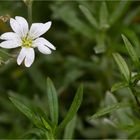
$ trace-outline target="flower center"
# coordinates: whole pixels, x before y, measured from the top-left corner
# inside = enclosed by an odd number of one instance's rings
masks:
[[[28,48],[32,47],[32,40],[31,39],[23,38],[22,41],[22,46]]]

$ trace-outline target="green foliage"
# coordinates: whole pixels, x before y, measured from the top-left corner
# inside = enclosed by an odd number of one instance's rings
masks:
[[[52,20],[51,28],[43,37],[50,41],[56,47],[56,51],[52,51],[52,54],[48,55],[39,54],[36,48],[36,59],[31,68],[25,68],[24,65],[18,66],[16,60],[21,48],[9,49],[0,48],[0,134],[0,138],[5,139],[93,139],[139,139],[140,117],[140,105],[139,101],[140,95],[140,66],[139,62],[140,50],[140,41],[139,37],[140,33],[139,17],[140,11],[139,1],[126,1],[122,0],[114,1],[82,1],[78,0],[72,1],[38,1],[34,0],[32,4],[32,17],[28,1],[18,0],[20,1],[0,1],[0,35],[6,32],[12,32],[9,22],[9,17],[22,16],[33,21],[33,23],[45,23]],[[46,77],[51,77],[52,81],[48,78],[46,82]],[[84,87],[84,99],[83,96],[83,85]],[[83,83],[78,89],[76,88]],[[53,85],[52,80],[56,86]],[[73,93],[77,90],[76,94]],[[11,102],[15,105],[14,107]]]
[[[128,52],[131,58],[134,63],[135,64],[137,65],[135,66],[139,66],[139,59],[134,49],[131,44],[128,40],[123,34],[122,37]]]
[[[68,111],[67,115],[66,116],[63,121],[62,121],[58,127],[58,131],[57,132],[61,131],[61,129],[65,129],[64,128],[68,123],[68,122],[72,120],[76,114],[81,104],[83,97],[83,86],[81,85],[78,89],[72,103],[69,110]]]
[[[21,103],[21,101],[17,99],[16,98],[11,96],[12,97],[9,97],[13,104],[24,114],[37,126],[40,127],[41,123],[40,122],[40,118],[29,108],[25,105]]]
[[[121,56],[120,54],[116,53],[114,53],[113,56],[120,70],[120,71],[124,77],[127,82],[129,83],[130,81],[130,75],[131,77],[129,69],[125,61]]]
[[[47,90],[48,100],[48,104],[49,106],[51,119],[54,126],[56,126],[58,123],[58,102],[57,93],[51,80],[48,78],[47,81]]]
[[[117,8],[112,12],[110,19],[110,23],[111,25],[115,23],[123,14],[126,9],[127,9],[128,5],[130,2],[131,1],[126,1],[120,0],[119,4],[115,7]]]
[[[103,29],[109,28],[108,17],[108,11],[107,6],[105,2],[102,2],[100,9],[100,17],[99,15],[100,20],[99,18],[100,24],[100,28]]]
[[[116,83],[112,86],[111,91],[112,92],[117,91],[117,90],[128,86],[128,83],[124,82],[118,82],[120,83]]]
[[[91,119],[95,119],[99,117],[107,114],[117,110],[118,109],[125,107],[126,107],[130,104],[126,103],[118,103],[114,104],[110,106],[104,108],[99,111],[89,118]]]
[[[48,139],[54,139],[54,136],[55,138],[58,132],[59,132],[59,136],[61,132],[66,126],[66,131],[63,138],[68,137],[68,138],[72,137],[74,127],[73,120],[75,124],[75,117],[80,106],[82,101],[83,95],[83,86],[81,85],[78,89],[75,96],[73,101],[67,114],[63,121],[58,125],[58,100],[57,93],[53,84],[50,78],[48,78],[47,81],[47,89],[48,105],[50,109],[50,116],[51,120],[45,119],[47,116],[44,117],[40,112],[34,112],[33,109],[28,107],[22,103],[22,97],[16,95],[12,96],[9,97],[13,104],[24,114],[32,121],[34,125],[42,130]],[[73,127],[71,131],[67,132],[72,128],[68,128],[72,126]],[[66,135],[67,134],[69,135]]]
[[[123,74],[126,81],[127,82],[116,83],[118,84],[113,85],[112,89],[110,90],[115,91],[118,89],[122,88],[127,87],[129,88],[131,92],[134,97],[138,111],[140,111],[140,102],[138,96],[139,98],[139,83],[138,83],[140,79],[139,74],[137,71],[134,75],[132,72],[131,72],[133,75],[129,77],[130,73],[126,63],[122,57],[120,56],[122,55],[117,54],[113,54],[114,58],[117,63],[119,68],[120,68],[121,73]],[[128,40],[123,34],[122,36],[123,40],[125,44],[127,50],[134,64],[136,69],[139,70],[139,59],[135,50],[131,44]],[[136,120],[132,117],[133,121],[130,127],[131,128],[130,137],[134,137],[138,138],[139,137],[138,133],[138,129],[140,128],[136,127],[133,127],[133,124],[134,126]],[[112,109],[115,109],[115,105],[114,108],[113,107],[105,110],[105,108],[103,111],[99,112],[99,115],[97,112],[97,118],[101,113],[101,116],[103,112],[103,115],[105,111],[105,113],[111,110]],[[126,129],[127,131],[129,127],[129,126],[120,126]],[[96,118],[96,113],[95,116]]]
[[[94,27],[97,29],[100,28],[97,26],[99,26],[96,20],[89,10],[85,7],[82,5],[79,6],[79,7],[87,19],[93,26]]]
[[[76,121],[77,117],[76,116],[74,117],[73,118],[67,125],[65,129],[64,135],[64,139],[72,139],[73,137],[74,132],[76,124]]]

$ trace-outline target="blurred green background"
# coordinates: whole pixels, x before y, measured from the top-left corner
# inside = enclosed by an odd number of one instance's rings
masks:
[[[45,81],[47,77],[51,78],[58,92],[59,102],[59,110],[60,120],[65,117],[66,112],[72,101],[77,88],[82,82],[84,85],[84,96],[82,104],[79,110],[73,138],[78,139],[98,138],[102,139],[109,138],[140,138],[139,130],[140,126],[140,120],[138,119],[140,116],[134,108],[125,108],[95,120],[89,121],[87,118],[97,112],[100,108],[119,101],[130,101],[134,102],[131,95],[127,89],[120,90],[113,95],[110,91],[113,84],[121,79],[121,75],[118,70],[118,68],[113,59],[112,54],[114,52],[119,52],[125,57],[131,70],[135,71],[135,69],[129,58],[121,37],[121,34],[125,34],[136,48],[138,54],[140,55],[140,43],[139,39],[140,31],[140,1],[103,1],[96,1],[92,0],[88,1],[75,0],[69,1],[65,0],[49,1],[34,0],[33,3],[33,22],[43,22],[52,21],[51,29],[44,35],[57,49],[50,55],[43,55],[36,51],[36,60],[30,68],[25,68],[24,65],[20,66],[16,65],[16,59],[12,59],[8,57],[0,57],[4,63],[0,67],[0,138],[40,138],[38,132],[32,131],[34,127],[32,123],[20,112],[15,107],[8,98],[10,94],[17,94],[22,96],[26,103],[27,99],[32,105],[40,107],[47,112],[47,101],[45,91],[46,88]],[[27,7],[23,1],[4,0],[6,1],[0,1],[0,16],[10,15],[10,17],[23,16],[28,20]],[[0,34],[11,30],[8,22],[4,22],[0,19]],[[84,12],[82,6],[89,10],[91,14],[94,18],[97,24],[92,20],[88,19]],[[16,55],[19,50],[2,50],[14,55]]]

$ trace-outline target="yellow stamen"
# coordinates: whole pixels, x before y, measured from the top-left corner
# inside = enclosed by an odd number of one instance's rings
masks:
[[[32,47],[32,40],[31,39],[23,38],[22,41],[22,46],[28,48]]]

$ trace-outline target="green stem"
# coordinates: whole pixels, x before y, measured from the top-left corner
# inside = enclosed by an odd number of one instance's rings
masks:
[[[52,132],[47,132],[46,135],[48,140],[55,140],[54,136]]]
[[[140,112],[140,101],[139,101],[137,96],[137,92],[132,86],[131,91],[134,96],[135,100],[137,104],[137,106]]]
[[[32,0],[29,0],[27,7],[28,9],[28,17],[29,25],[31,25],[32,21]]]

